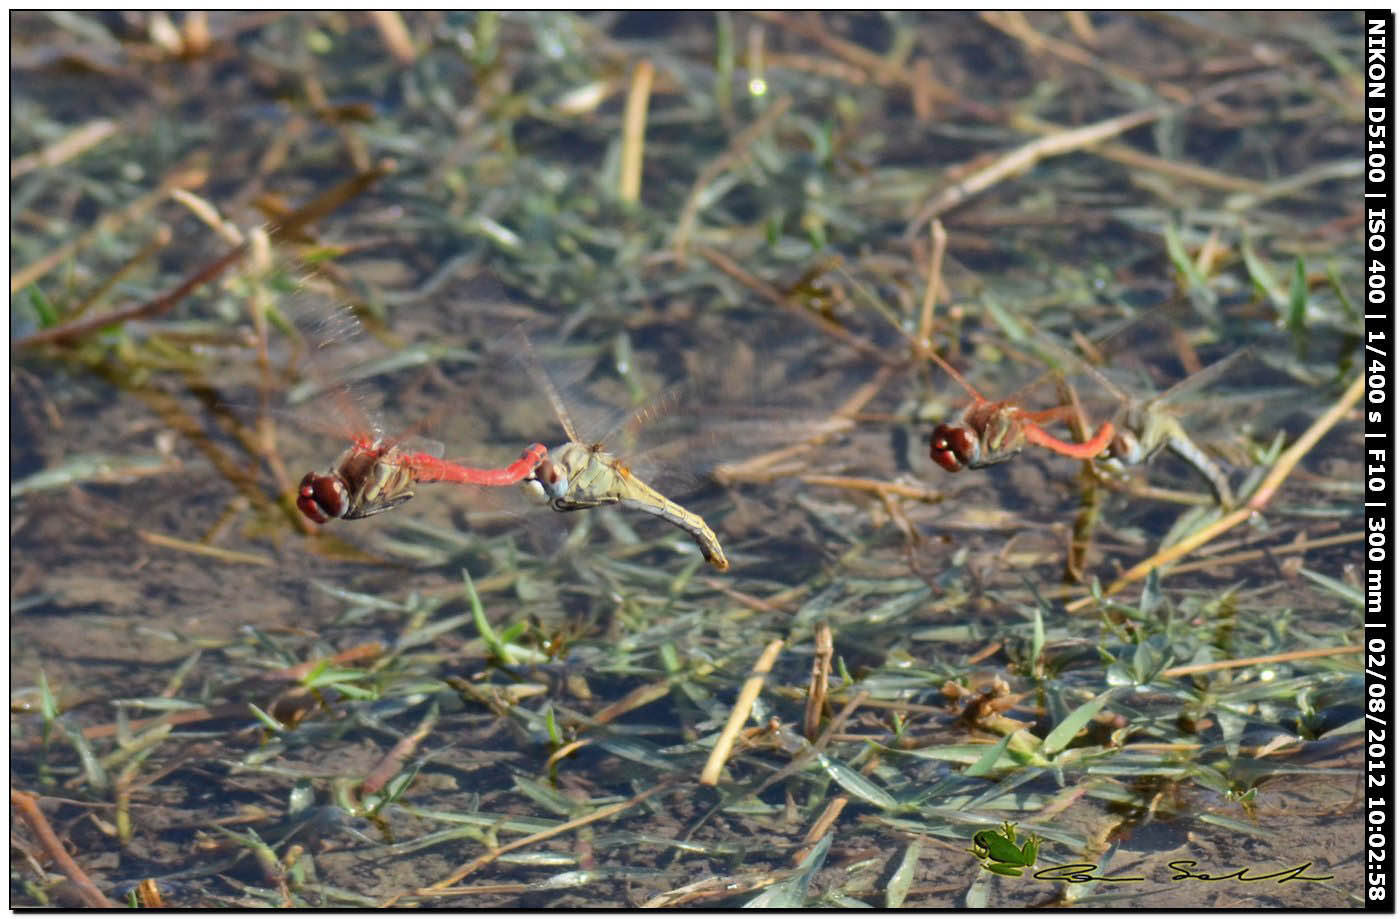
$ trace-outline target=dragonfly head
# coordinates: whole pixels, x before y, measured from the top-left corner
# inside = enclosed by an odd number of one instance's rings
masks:
[[[1110,443],[1109,450],[1112,457],[1123,465],[1136,465],[1145,461],[1147,457],[1143,444],[1140,439],[1131,432],[1122,428],[1117,428],[1113,439]]]
[[[937,425],[930,438],[930,459],[949,472],[957,472],[969,466],[975,465],[980,457],[980,445],[975,435],[964,426],[945,424]]]
[[[317,524],[325,524],[329,519],[342,517],[346,512],[350,503],[348,487],[339,475],[308,472],[299,485],[296,505],[305,516]]]
[[[563,467],[546,456],[536,467],[533,473],[519,484],[527,499],[536,504],[548,504],[563,497],[568,491],[568,478]]]

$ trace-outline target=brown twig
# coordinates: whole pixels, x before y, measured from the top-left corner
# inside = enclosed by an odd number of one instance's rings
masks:
[[[10,279],[11,294],[15,293],[41,278],[100,236],[115,233],[128,223],[135,221],[162,201],[173,190],[179,188],[195,188],[204,184],[208,177],[208,170],[192,161],[178,166],[170,172],[156,189],[132,201],[119,211],[105,215],[92,228],[33,263],[15,272]]]
[[[814,41],[839,58],[868,72],[877,85],[901,85],[928,98],[957,107],[985,121],[996,121],[997,113],[995,109],[968,97],[933,79],[932,73],[913,72],[855,43],[837,36],[816,21],[782,12],[755,11],[754,15],[783,29]]]
[[[1254,561],[1274,555],[1287,556],[1297,556],[1310,550],[1336,545],[1364,541],[1365,533],[1355,532],[1308,540],[1301,540],[1285,544],[1258,549],[1246,550],[1223,555],[1213,555],[1198,561],[1180,564],[1173,569],[1177,574],[1195,570],[1205,570],[1222,566]]]
[[[946,499],[946,493],[923,486],[870,478],[815,474],[803,474],[798,476],[798,480],[804,484],[825,486],[875,494],[882,497],[887,496],[905,497],[924,502],[937,503]]]
[[[852,416],[859,412],[884,386],[895,372],[895,368],[887,365],[881,368],[873,378],[865,383],[824,421],[814,426],[813,433],[803,440],[736,463],[719,465],[713,471],[714,478],[722,484],[739,481],[766,481],[765,473],[778,463],[802,454],[831,437],[854,426]]]
[[[805,834],[800,848],[794,852],[789,862],[795,866],[801,864],[807,857],[813,848],[825,835],[838,818],[851,799],[843,793],[831,800],[824,809],[822,813]]]
[[[216,559],[222,562],[232,564],[248,564],[272,568],[276,563],[267,556],[233,550],[181,539],[156,532],[137,529],[137,534],[142,540],[150,544]]]
[[[136,319],[150,318],[168,312],[194,290],[217,277],[246,254],[249,248],[246,241],[197,270],[172,290],[149,301],[109,313],[67,323],[29,335],[14,342],[14,347],[33,347],[38,345],[72,341],[109,326]],[[312,222],[326,215],[363,192],[379,179],[393,171],[393,161],[385,161],[373,169],[358,174],[319,196],[270,229],[269,234],[274,240],[294,236]]]
[[[671,786],[674,782],[664,781],[624,801],[603,807],[591,813],[496,848],[463,865],[447,877],[415,892],[421,896],[438,896],[453,895],[458,892],[451,887],[462,879],[508,852],[543,841],[627,811]],[[380,905],[389,907],[406,895],[401,892]]]
[[[682,208],[673,237],[673,246],[677,260],[684,262],[704,191],[737,160],[743,156],[756,139],[784,114],[793,102],[791,96],[782,96],[776,100],[751,124],[736,136],[724,153],[709,163],[698,175]]]
[[[400,739],[381,759],[360,784],[358,792],[362,799],[379,791],[401,770],[404,764],[415,752],[420,744],[431,732],[437,721],[436,712],[427,715],[413,732]]]
[[[804,736],[810,741],[814,741],[818,735],[821,717],[825,706],[834,648],[832,634],[829,624],[822,622],[818,627],[815,634],[815,647],[804,718]]]
[[[12,787],[11,802],[38,838],[44,849],[74,885],[86,906],[93,908],[119,908],[120,905],[107,898],[69,854],[53,830],[48,820],[39,807],[35,797]]]
[[[696,251],[715,267],[756,292],[784,310],[795,314],[858,351],[882,363],[888,363],[888,355],[875,346],[831,320],[812,312],[781,290],[749,272],[724,253],[707,246],[699,246]]]

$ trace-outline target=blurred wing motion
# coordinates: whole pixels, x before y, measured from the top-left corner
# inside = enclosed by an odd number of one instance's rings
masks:
[[[1185,378],[1157,396],[1145,399],[1131,397],[1094,370],[1100,383],[1121,399],[1122,406],[1118,419],[1118,432],[1110,444],[1110,457],[1105,464],[1120,469],[1124,466],[1144,463],[1165,447],[1193,467],[1211,486],[1219,503],[1225,507],[1233,506],[1233,497],[1227,476],[1191,438],[1169,406],[1172,398],[1215,382],[1250,352],[1248,348],[1239,350]]]
[[[703,518],[672,501],[632,474],[627,467],[597,445],[590,446],[571,441],[552,450],[521,483],[521,488],[530,500],[539,504],[548,504],[554,511],[565,512],[616,504],[654,515],[688,532],[698,545],[705,560],[718,570],[728,570],[729,564],[717,536]]]
[[[1114,434],[1113,423],[1105,422],[1093,437],[1082,443],[1067,442],[1055,437],[1044,429],[1045,424],[1068,421],[1070,414],[1070,406],[1062,405],[1039,411],[1026,410],[1016,397],[998,402],[991,401],[978,392],[959,372],[932,350],[925,354],[966,390],[972,401],[957,417],[939,425],[932,431],[929,441],[930,459],[949,472],[958,472],[965,468],[976,469],[1007,461],[1019,454],[1028,442],[1068,457],[1087,460],[1093,458],[1106,448]]]

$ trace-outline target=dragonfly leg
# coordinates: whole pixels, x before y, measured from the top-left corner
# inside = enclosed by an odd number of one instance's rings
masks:
[[[560,512],[570,512],[591,509],[618,503],[618,499],[608,500],[588,500],[584,501],[564,498],[556,498],[549,502],[551,509]]]

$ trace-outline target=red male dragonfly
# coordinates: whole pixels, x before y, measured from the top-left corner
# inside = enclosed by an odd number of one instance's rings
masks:
[[[401,437],[387,438],[377,424],[371,424],[347,383],[310,386],[311,393],[329,391],[339,408],[331,413],[350,421],[341,435],[352,442],[324,472],[308,471],[297,488],[296,506],[307,518],[320,525],[333,518],[358,519],[383,513],[413,498],[416,484],[439,482],[497,487],[513,485],[530,476],[547,454],[547,448],[539,443],[530,444],[515,462],[500,468],[477,468],[439,458],[432,453],[406,448]],[[331,330],[330,340],[352,340],[360,334],[358,320],[347,310],[333,309],[317,318],[323,328]]]
[[[405,451],[394,441],[378,437],[357,436],[352,445],[324,473],[308,472],[300,482],[296,504],[303,514],[317,524],[322,524],[333,518],[356,519],[371,516],[391,509],[414,497],[414,486],[419,483],[443,482],[487,486],[505,486],[518,483],[530,476],[547,454],[547,448],[539,443],[532,444],[511,465],[494,469],[479,469],[440,459],[427,453]]]
[[[1038,411],[1026,410],[1013,399],[995,403],[983,396],[956,370],[935,352],[925,351],[927,355],[967,391],[973,400],[956,419],[938,425],[930,436],[930,458],[948,472],[985,467],[1011,459],[1029,443],[1075,459],[1088,460],[1103,452],[1114,438],[1115,428],[1111,422],[1105,422],[1092,438],[1082,443],[1063,442],[1043,429],[1042,425],[1069,420],[1073,411],[1072,406],[1064,405]]]

